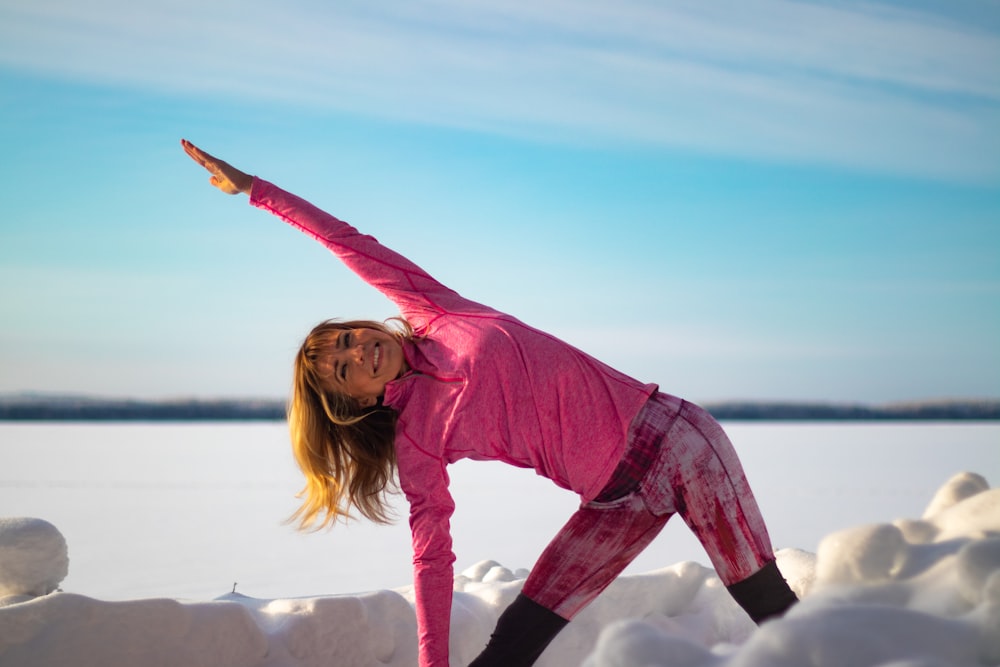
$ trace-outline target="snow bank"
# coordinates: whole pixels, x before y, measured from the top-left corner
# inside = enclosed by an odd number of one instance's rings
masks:
[[[1000,489],[991,489],[979,475],[965,474],[954,477],[936,494],[922,517],[842,531],[824,538],[815,555],[799,550],[778,551],[778,565],[803,601],[784,618],[756,628],[730,598],[712,571],[691,561],[617,581],[557,637],[537,665],[601,667],[869,667],[932,667],[1000,664]],[[416,665],[416,632],[410,588],[355,595],[266,600],[230,593],[208,603],[159,599],[106,602],[71,593],[56,593],[29,598],[23,592],[0,599],[0,664],[4,667],[158,665],[269,667]],[[452,642],[453,665],[466,665],[484,645],[500,611],[517,595],[526,573],[484,561],[456,576]]]
[[[0,518],[0,600],[10,603],[54,592],[68,573],[68,553],[65,539],[55,526],[41,519],[22,517]]]

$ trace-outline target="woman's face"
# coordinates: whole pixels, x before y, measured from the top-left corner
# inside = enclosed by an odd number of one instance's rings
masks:
[[[353,397],[364,407],[371,407],[384,394],[386,384],[402,375],[407,368],[401,345],[395,337],[376,329],[360,328],[341,330],[317,364],[324,380],[330,390]]]

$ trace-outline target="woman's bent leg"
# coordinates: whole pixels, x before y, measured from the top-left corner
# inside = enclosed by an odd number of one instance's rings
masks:
[[[612,582],[662,530],[670,515],[656,516],[649,512],[641,498],[634,494],[606,503],[592,502],[584,505],[575,513],[543,552],[524,585],[523,594],[565,618],[571,619]]]
[[[662,529],[669,516],[653,516],[635,494],[607,503],[587,503],[576,512],[543,552],[525,583],[520,596],[502,615],[487,647],[469,667],[518,667],[532,665],[556,635],[571,619],[613,581]]]

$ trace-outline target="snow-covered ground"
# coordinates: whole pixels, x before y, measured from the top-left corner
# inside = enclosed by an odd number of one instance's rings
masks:
[[[790,548],[778,551],[778,565],[803,601],[784,618],[756,628],[730,598],[712,571],[691,561],[651,572],[622,577],[562,632],[537,664],[544,667],[667,667],[930,667],[1000,665],[1000,493],[978,474],[964,473],[949,479],[915,518],[860,526],[831,534],[821,541],[816,554]],[[3,667],[164,665],[273,667],[415,665],[417,632],[408,587],[360,594],[282,599],[256,599],[233,593],[202,602],[155,599],[104,601],[69,592],[48,592],[64,578],[67,545],[47,522],[11,518],[0,523],[0,663]],[[500,611],[517,594],[526,573],[484,561],[456,576],[453,610],[452,665],[464,665],[481,650]]]

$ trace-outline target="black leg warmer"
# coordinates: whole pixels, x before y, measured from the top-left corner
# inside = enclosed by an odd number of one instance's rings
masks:
[[[501,615],[489,642],[483,651],[468,667],[527,667],[533,664],[552,640],[569,621],[520,593],[515,600]]]
[[[780,572],[775,561],[771,561],[758,571],[747,578],[727,587],[732,596],[754,621],[758,624],[769,618],[780,616],[799,600],[790,588]]]

